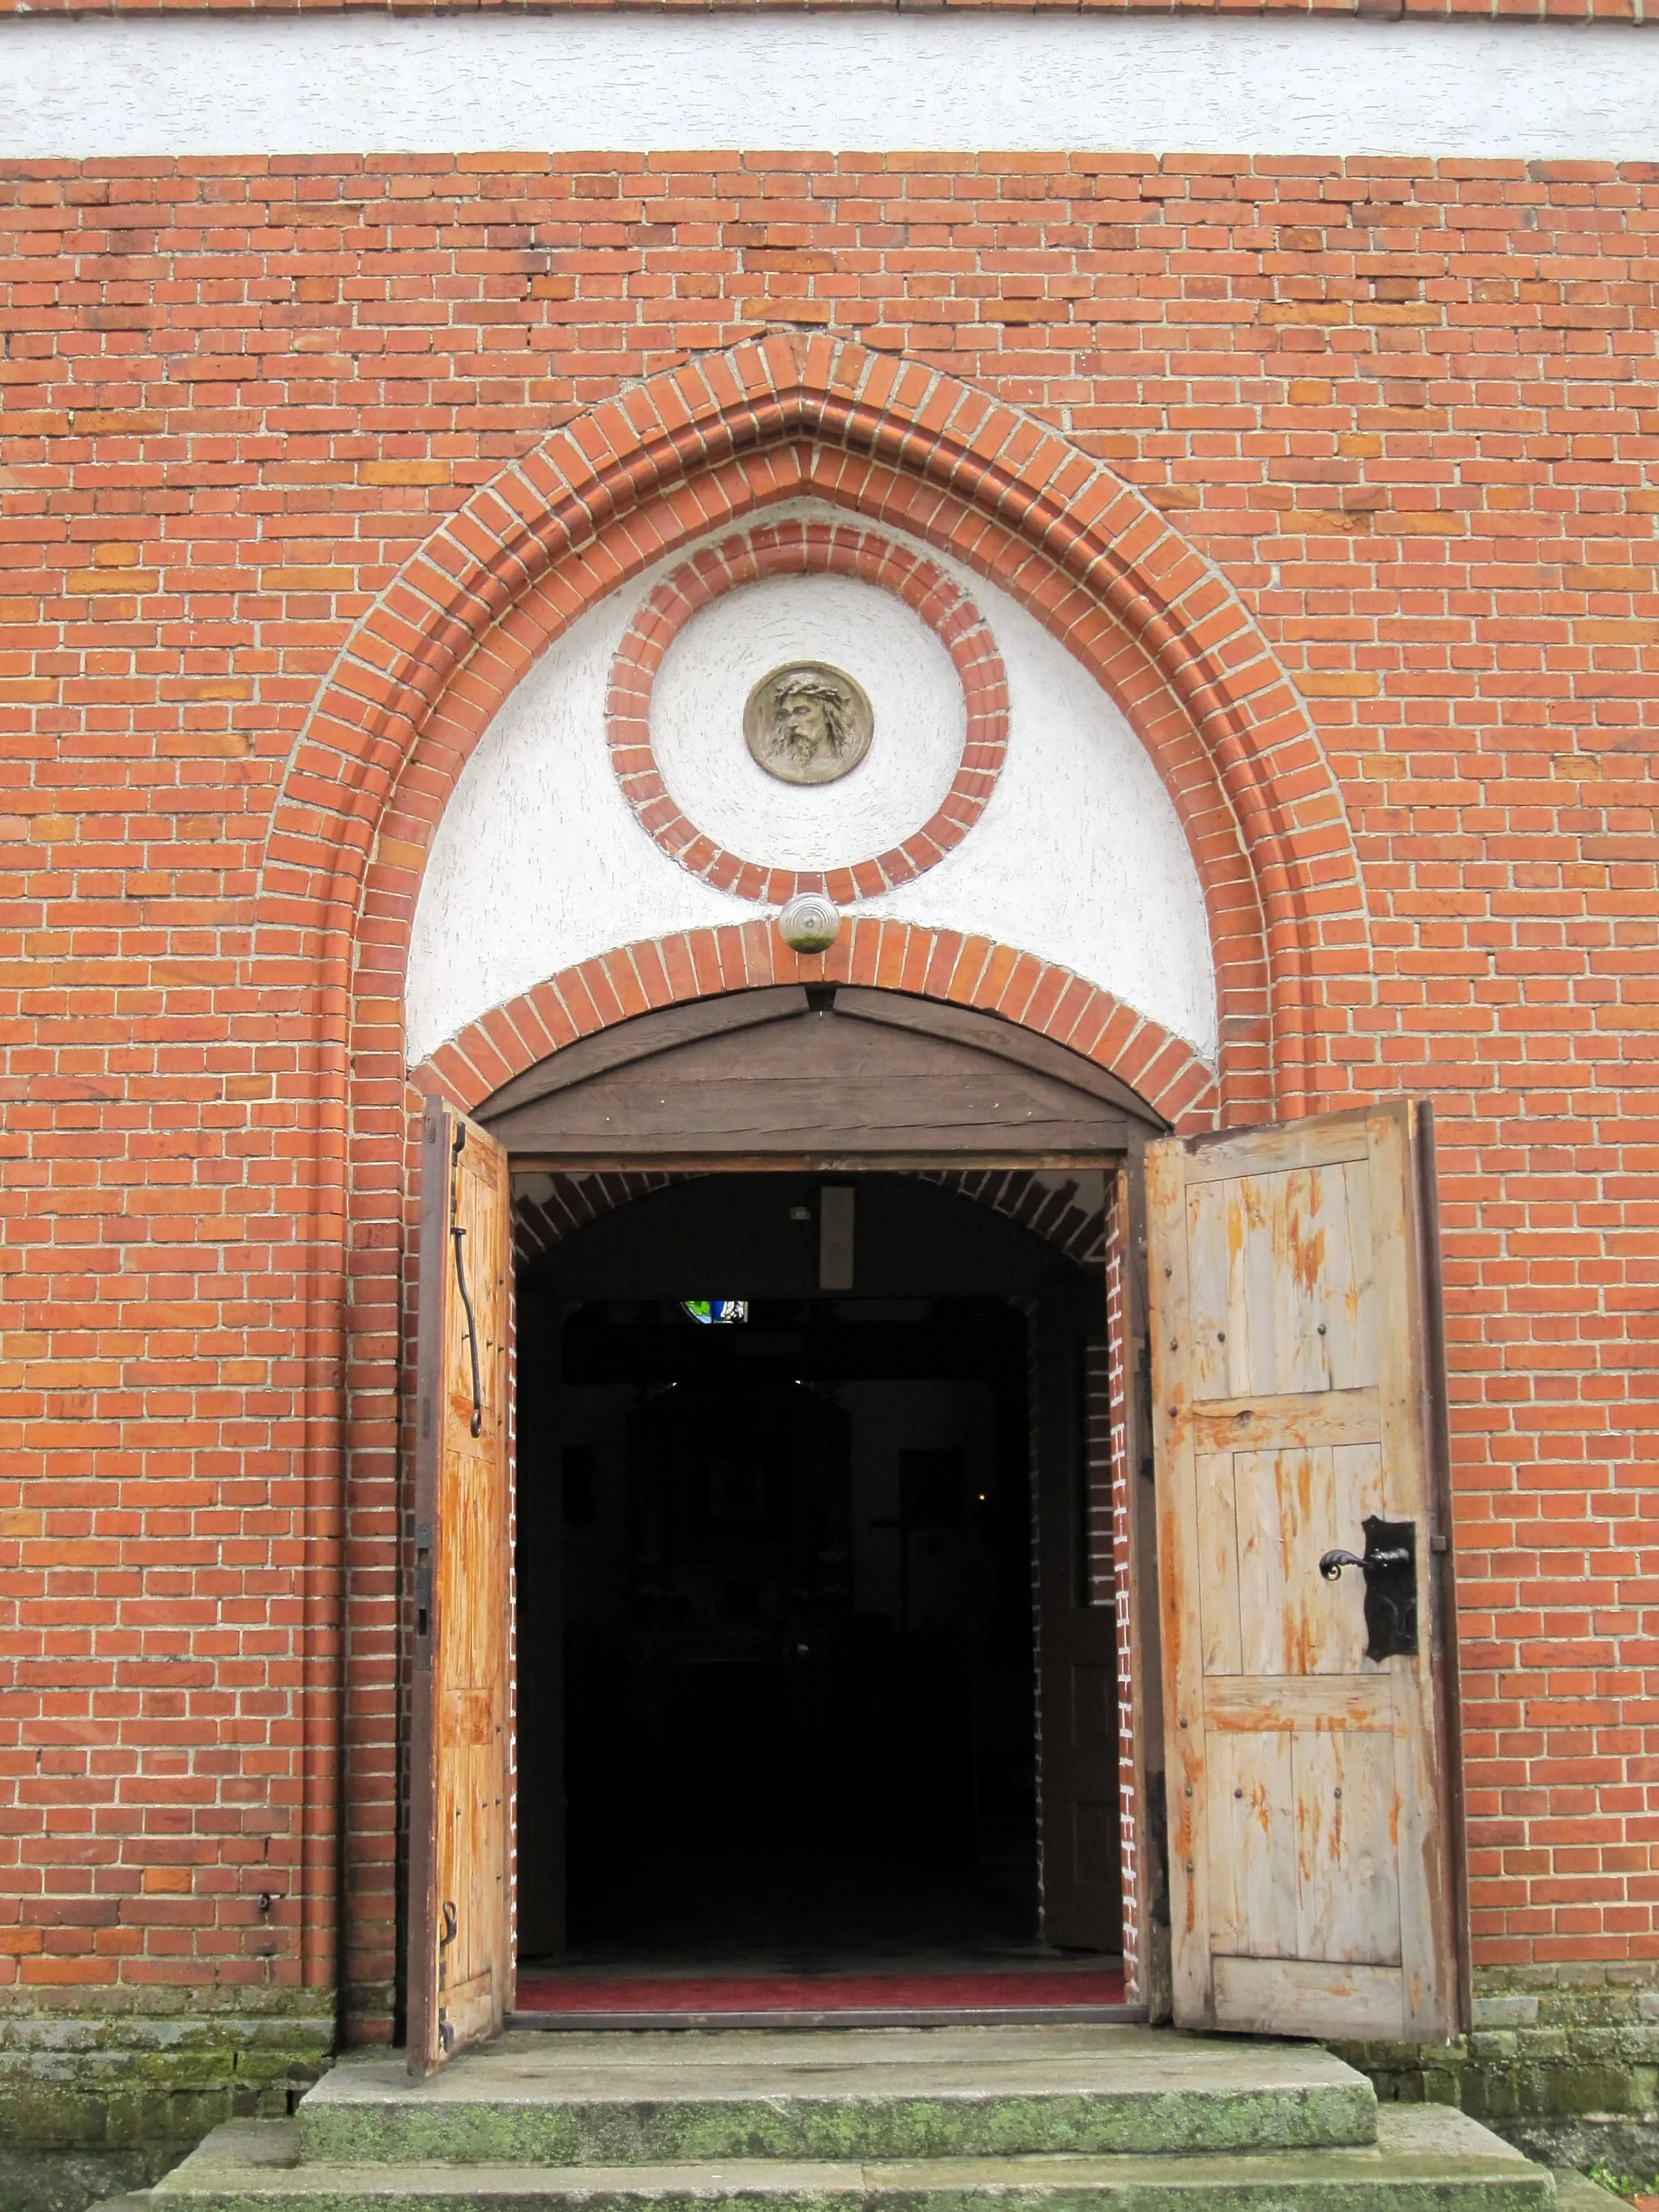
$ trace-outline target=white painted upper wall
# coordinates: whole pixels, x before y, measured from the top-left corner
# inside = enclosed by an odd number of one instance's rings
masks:
[[[471,757],[437,829],[414,920],[406,994],[406,1049],[411,1065],[477,1017],[580,960],[635,940],[772,911],[710,889],[663,852],[630,812],[611,766],[604,719],[611,658],[641,600],[683,552],[592,610],[548,649],[505,702]],[[1195,865],[1154,765],[1113,704],[1066,650],[1010,598],[929,552],[974,598],[1001,649],[1010,687],[1010,735],[1006,763],[984,814],[954,851],[917,879],[852,910],[981,934],[1061,964],[1120,996],[1214,1059],[1218,1019],[1211,947]],[[890,663],[885,636],[866,650],[836,579],[824,577],[771,598],[763,650],[774,659],[830,658],[863,680],[876,665],[877,729],[869,759],[844,782],[805,793],[756,774],[761,790],[745,787],[751,845],[800,835],[800,800],[842,792],[914,729],[951,725],[955,672],[943,651]],[[697,635],[701,617],[681,634],[685,694],[720,707],[707,727],[716,744],[747,761],[730,647],[717,623]],[[679,797],[697,814],[699,793],[718,786],[692,768]],[[769,512],[830,517],[812,502]],[[782,853],[757,848],[744,856],[783,864]]]
[[[766,149],[782,151],[1075,150],[1621,161],[1659,159],[1659,27],[1626,26],[987,13],[787,15],[715,9],[684,14],[635,12],[401,18],[369,15],[0,18],[0,160],[198,155]]]

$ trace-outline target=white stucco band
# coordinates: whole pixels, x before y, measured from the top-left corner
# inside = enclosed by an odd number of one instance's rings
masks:
[[[766,910],[712,889],[662,852],[630,811],[611,766],[604,712],[611,658],[643,598],[684,551],[590,611],[547,651],[496,714],[462,773],[437,830],[414,918],[407,985],[406,1050],[412,1064],[481,1015],[580,960],[629,942],[750,917]],[[1214,1059],[1217,1028],[1213,962],[1197,871],[1172,805],[1149,757],[1110,699],[1032,616],[987,583],[918,546],[973,595],[1003,654],[1011,699],[1007,760],[984,814],[957,847],[921,877],[856,909],[984,936],[1056,963],[1117,995]],[[889,735],[940,711],[940,672],[922,654],[883,672]],[[858,636],[849,633],[827,654],[813,623],[811,594],[781,596],[789,617],[767,647],[784,657],[839,659],[857,671]],[[794,834],[799,792],[775,785],[778,835]],[[768,792],[750,792],[752,843],[769,839]],[[771,511],[833,519],[811,502]]]
[[[1283,16],[1170,17],[1112,12],[836,9],[817,15],[714,7],[688,9],[440,15],[418,20],[365,13],[0,19],[0,160],[120,156],[760,149],[780,151],[1071,150],[1649,161],[1659,155],[1659,29],[1613,23],[1371,21]]]

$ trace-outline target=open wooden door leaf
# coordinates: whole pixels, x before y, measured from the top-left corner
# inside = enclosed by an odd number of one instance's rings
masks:
[[[1147,1169],[1175,2008],[1178,2024],[1241,2031],[1425,2041],[1450,2038],[1462,2026],[1449,1757],[1451,1646],[1437,1285],[1428,1109],[1403,1101],[1367,1110],[1150,1147]]]
[[[408,1933],[410,2072],[422,2077],[465,2046],[499,2033],[510,2000],[513,1963],[510,1892],[510,1680],[512,1417],[510,1182],[507,1152],[486,1132],[435,1102],[426,1109],[422,1146],[419,1304],[410,1871]]]

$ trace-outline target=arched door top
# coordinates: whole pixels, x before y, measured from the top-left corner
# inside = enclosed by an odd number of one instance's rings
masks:
[[[795,954],[784,945],[770,922],[757,920],[735,929],[699,930],[625,945],[566,970],[471,1024],[413,1071],[414,1084],[472,1115],[524,1102],[516,1080],[536,1068],[579,1066],[569,1055],[592,1043],[595,1067],[614,1047],[602,1040],[628,1032],[639,1018],[672,1008],[690,1015],[697,1003],[715,1000],[736,1008],[781,985],[857,987],[861,993],[937,1008],[942,1019],[964,1012],[988,1018],[988,1036],[1021,1039],[1035,1051],[1058,1047],[1063,1067],[1116,1085],[1126,1113],[1138,1105],[1155,1126],[1195,1130],[1214,1126],[1219,1117],[1216,1073],[1188,1044],[1138,1011],[1064,969],[988,940],[875,918],[854,918],[825,955]]]
[[[793,984],[728,994],[641,1015],[556,1052],[513,1079],[475,1111],[517,1161],[556,1169],[614,1165],[659,1168],[720,1163],[814,1168],[844,1166],[865,1158],[894,1166],[963,1158],[978,1165],[1075,1160],[1121,1151],[1168,1126],[1126,1085],[1080,1054],[983,1012],[856,986]]]

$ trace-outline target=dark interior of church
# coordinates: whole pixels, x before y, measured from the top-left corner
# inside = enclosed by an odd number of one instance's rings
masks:
[[[563,1486],[569,1938],[578,1950],[717,1951],[921,1948],[1035,1936],[1031,1619],[1023,1319],[1006,1304],[945,1302],[757,1304],[738,1325],[700,1325],[673,1307],[648,1307],[626,1320],[586,1308],[566,1323]]]
[[[864,1178],[842,1267],[853,1287],[823,1289],[823,1194],[804,1177],[713,1177],[634,1200],[520,1275],[518,1565],[519,1957],[623,1968],[793,1972],[1041,1956],[1033,1562],[1031,1316],[1078,1269],[1018,1225],[903,1177]]]

